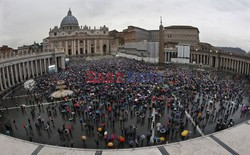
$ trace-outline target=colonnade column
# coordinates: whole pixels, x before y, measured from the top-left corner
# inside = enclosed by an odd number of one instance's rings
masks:
[[[25,62],[23,62],[23,71],[24,75],[24,79],[25,81],[27,77],[26,66]]]
[[[20,82],[24,81],[23,80],[23,75],[21,63],[18,64],[19,68],[19,72]]]
[[[8,85],[10,88],[11,84],[10,82],[12,81],[10,81],[9,70],[9,68],[10,67],[6,66],[6,70],[7,78]]]
[[[0,68],[0,88],[2,92],[4,90],[3,85],[3,80],[2,75],[1,71],[2,73],[2,68]]]
[[[229,70],[232,70],[232,59],[229,59]]]
[[[31,69],[32,77],[35,77],[34,66],[34,61],[32,59],[31,64]]]
[[[250,77],[250,63],[248,63],[247,66],[247,75],[249,75]]]
[[[13,87],[15,84],[14,76],[13,65],[10,65],[11,77],[12,81],[11,79],[12,83]]]
[[[19,82],[18,74],[17,65],[17,64],[14,65],[15,75],[16,81]]]
[[[2,70],[3,76],[3,80],[5,89],[9,88],[7,86],[6,76],[5,73],[5,67],[3,67]]]

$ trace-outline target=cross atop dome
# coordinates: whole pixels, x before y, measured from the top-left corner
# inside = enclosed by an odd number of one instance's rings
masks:
[[[71,9],[69,7],[68,16],[71,16],[72,14]]]

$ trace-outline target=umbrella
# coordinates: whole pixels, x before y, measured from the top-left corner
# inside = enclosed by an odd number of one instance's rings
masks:
[[[124,143],[125,142],[125,138],[122,136],[119,137],[119,142]]]
[[[113,142],[109,142],[108,145],[108,147],[111,147],[109,148],[113,147]]]
[[[79,107],[81,105],[77,103],[73,105],[76,107]]]
[[[99,131],[97,132],[101,132],[102,130],[102,128],[100,126],[97,130]]]
[[[110,112],[112,111],[112,107],[110,105],[108,108],[109,113]]]
[[[166,140],[165,139],[164,137],[160,137],[160,141],[162,142]]]
[[[166,84],[165,83],[164,88],[169,88],[168,84]]]
[[[100,114],[102,112],[100,110],[96,110],[96,114]]]
[[[157,128],[161,127],[161,123],[159,121],[156,125],[156,127],[159,127]]]
[[[135,141],[134,143],[134,140],[130,140],[129,143],[129,145],[134,145]]]
[[[181,134],[181,136],[186,137],[188,134],[189,133],[188,130],[184,130]]]
[[[81,138],[84,142],[87,138],[86,136],[82,136]]]
[[[106,131],[105,130],[104,135],[107,136],[108,132]]]
[[[146,136],[145,135],[141,135],[141,137],[140,137],[142,140],[146,138]]]
[[[111,134],[111,138],[112,140],[116,139],[116,136],[113,134]]]

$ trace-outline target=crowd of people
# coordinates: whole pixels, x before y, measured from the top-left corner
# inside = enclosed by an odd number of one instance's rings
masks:
[[[36,86],[32,92],[33,96],[28,99],[28,104],[32,105],[28,114],[24,104],[21,111],[30,118],[22,125],[30,141],[35,140],[34,127],[37,134],[47,133],[50,139],[54,135],[58,135],[58,140],[64,142],[63,146],[79,147],[79,140],[82,146],[88,148],[117,148],[136,147],[160,144],[187,139],[191,137],[195,137],[203,134],[209,125],[214,124],[213,131],[218,131],[235,125],[234,117],[235,113],[240,113],[241,117],[249,118],[250,114],[250,108],[248,102],[249,88],[245,88],[249,81],[239,75],[234,75],[210,69],[199,69],[187,66],[168,65],[162,70],[158,70],[158,66],[147,63],[129,59],[121,58],[110,58],[108,59],[103,59],[80,62],[71,62],[67,64],[65,69],[55,73],[51,73],[40,77],[36,79]],[[146,81],[142,83],[132,83],[126,82],[126,73],[122,83],[88,83],[86,71],[93,71],[105,74],[110,73],[125,73],[129,71],[141,73],[161,73],[163,79],[161,83],[155,83],[151,81]],[[57,82],[62,79],[65,82],[66,88],[73,91],[72,95],[59,98],[54,98],[50,95],[57,90]],[[5,130],[10,136],[13,131],[13,127],[18,128],[13,117],[12,121],[5,122]],[[42,103],[45,99],[50,103],[46,105]],[[202,130],[196,133],[196,126]],[[42,109],[46,109],[44,113]]]

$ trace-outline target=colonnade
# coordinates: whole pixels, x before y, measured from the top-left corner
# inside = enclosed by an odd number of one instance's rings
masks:
[[[190,59],[190,63],[196,62],[194,63],[199,64],[217,68],[220,69],[228,71],[230,71],[241,74],[248,75],[250,76],[250,58],[248,57],[241,56],[237,55],[231,55],[226,53],[206,52],[199,51],[193,52],[191,50]],[[167,52],[165,52],[165,62],[171,62],[171,58],[177,58],[177,52],[171,51]]]
[[[55,64],[57,69],[58,68],[64,68],[65,66],[65,59],[64,55],[60,56],[53,56],[51,53],[50,56],[46,56],[32,57],[32,54],[30,58],[25,57],[24,59],[20,58],[15,60],[0,62],[0,93],[16,85],[16,84],[24,82],[32,78],[35,78],[41,75],[48,73],[48,66]]]

